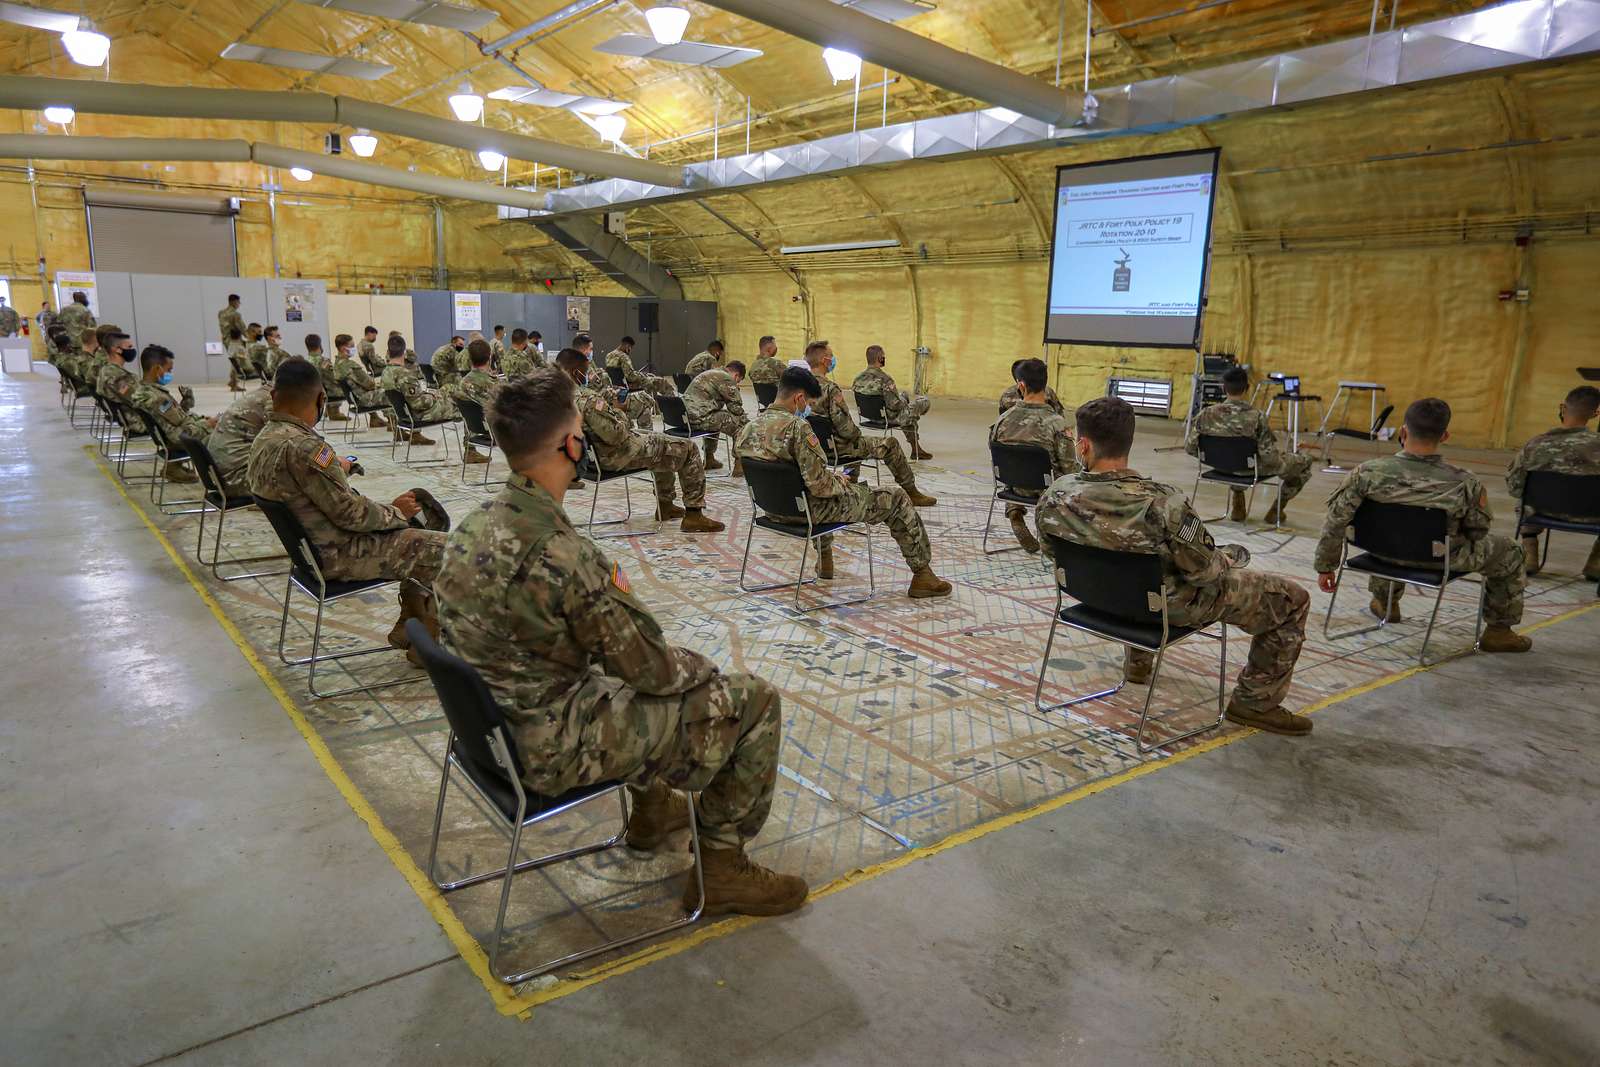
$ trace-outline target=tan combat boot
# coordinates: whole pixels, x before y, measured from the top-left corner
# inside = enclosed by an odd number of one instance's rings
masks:
[[[1530,576],[1536,575],[1540,570],[1539,537],[1525,537],[1520,539],[1525,563],[1525,575]]]
[[[932,454],[923,450],[920,444],[920,436],[914,432],[906,432],[905,436],[907,441],[910,458],[914,460],[926,460],[934,458]]]
[[[1242,709],[1230,702],[1225,714],[1228,721],[1269,732],[1291,736],[1302,736],[1312,732],[1313,724],[1309,718],[1293,714],[1279,706],[1263,711],[1257,711]]]
[[[1230,520],[1234,522],[1245,522],[1248,518],[1247,501],[1243,492],[1233,491],[1230,494]]]
[[[1582,573],[1585,578],[1592,581],[1600,581],[1600,539],[1597,540],[1586,560]]]
[[[818,550],[818,556],[816,568],[817,579],[828,580],[834,578],[834,564],[833,549],[830,545]]]
[[[937,504],[937,499],[929,495],[923,493],[913,485],[907,492],[913,506],[921,508],[932,507]]]
[[[393,648],[401,650],[410,650],[411,642],[406,632],[406,622],[412,618],[423,619],[426,626],[432,614],[431,598],[420,589],[409,583],[402,583],[399,592],[400,615],[388,635],[388,642]],[[437,637],[437,624],[435,620],[429,627],[431,633]]]
[[[194,472],[179,463],[169,462],[164,466],[164,478],[169,482],[184,484],[195,483],[198,479]]]
[[[701,508],[687,508],[680,526],[681,533],[714,533],[723,531],[726,526],[722,523],[705,516]]]
[[[413,431],[411,435],[411,444],[421,446],[428,445],[432,445],[436,443],[433,439],[429,438],[417,431]]]
[[[1027,524],[1026,514],[1010,517],[1010,525],[1019,544],[1025,552],[1032,554],[1037,553],[1040,547],[1037,540]]]
[[[487,464],[490,462],[489,458],[485,455],[476,451],[477,450],[470,444],[465,447],[464,456],[464,463],[469,464]]]
[[[1269,509],[1265,515],[1263,521],[1267,524],[1273,526],[1278,526],[1283,518],[1281,517],[1278,504],[1275,502]]]
[[[330,406],[325,415],[327,421],[349,421],[349,416],[341,408],[334,406]]]
[[[1478,645],[1479,650],[1486,653],[1522,653],[1531,650],[1533,642],[1529,637],[1517,633],[1508,627],[1502,626],[1490,626],[1483,632]]]
[[[684,510],[676,505],[673,501],[658,501],[657,521],[669,521],[683,518],[685,514]]]
[[[724,465],[717,459],[714,451],[709,451],[704,454],[704,469],[708,471],[722,469]]]
[[[1390,624],[1402,622],[1402,618],[1398,598],[1385,605],[1384,599],[1374,596],[1369,603],[1369,612],[1378,619]]]
[[[699,867],[704,882],[705,896],[704,915],[709,916],[731,913],[759,916],[775,916],[796,910],[804,903],[809,889],[799,877],[778,874],[752,862],[740,848],[731,849],[703,847]],[[699,899],[695,871],[690,872],[683,898],[683,908],[691,912]]]
[[[744,478],[744,473],[741,458],[735,454],[731,475],[736,478]]]
[[[687,800],[664,784],[652,782],[643,795],[632,794],[633,803],[628,822],[625,842],[628,847],[643,851],[653,851],[673,833],[686,828],[689,822],[689,810]]]
[[[1136,650],[1129,646],[1125,646],[1124,677],[1126,682],[1138,685],[1148,685],[1153,675],[1153,656],[1140,650]]]
[[[374,412],[369,414],[369,427],[373,429],[380,429],[389,428],[389,422],[379,413]]]
[[[907,593],[908,597],[915,599],[930,598],[939,598],[949,596],[953,587],[949,582],[940,578],[926,565],[915,572]]]

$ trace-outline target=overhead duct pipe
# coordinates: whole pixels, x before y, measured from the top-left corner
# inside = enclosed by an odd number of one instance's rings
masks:
[[[177,118],[306,123],[364,128],[473,151],[492,149],[512,158],[659,186],[678,187],[685,183],[685,170],[605,151],[577,147],[341,96],[317,93],[176,87],[20,76],[0,76],[0,107],[39,110],[46,106],[68,104],[80,114],[106,114]],[[324,163],[315,168],[333,173]]]
[[[853,9],[839,6],[831,0],[704,0],[710,5],[822,46],[845,50],[873,63],[984,102],[1059,126],[1068,126],[1082,118],[1083,93],[1056,88],[1050,84],[959,51]]]
[[[241,140],[78,137],[42,135],[0,135],[0,158],[126,162],[174,162],[254,163],[280,168],[304,167],[324,176],[430,195],[540,211],[544,208],[544,196],[494,185],[398,170],[369,163]]]

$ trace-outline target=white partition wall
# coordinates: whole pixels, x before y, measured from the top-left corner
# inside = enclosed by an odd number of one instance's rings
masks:
[[[378,328],[380,349],[390,330],[398,330],[410,341],[414,340],[412,307],[410,297],[405,295],[372,295],[359,294],[329,294],[327,298],[330,336],[325,339],[331,347],[331,336],[340,333],[348,333],[359,342],[367,324]]]

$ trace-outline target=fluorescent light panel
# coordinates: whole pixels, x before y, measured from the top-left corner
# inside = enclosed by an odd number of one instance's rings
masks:
[[[716,68],[730,67],[764,55],[761,50],[700,42],[684,41],[671,45],[661,45],[648,35],[622,34],[594,47],[596,51],[608,54],[630,56],[660,61]]]
[[[495,90],[487,94],[490,99],[553,108],[562,108],[591,115],[615,114],[632,106],[629,102],[562,93],[550,89],[527,87],[508,87]]]
[[[77,29],[82,20],[80,15],[38,8],[10,2],[0,2],[0,20],[36,29],[60,33]]]
[[[313,6],[347,11],[401,21],[436,26],[468,32],[476,31],[497,19],[495,11],[432,0],[301,0]]]
[[[934,5],[910,0],[833,0],[839,6],[854,9],[883,21],[892,23],[934,10]]]
[[[324,55],[236,42],[223,49],[221,53],[222,58],[366,80],[377,80],[394,72],[394,66],[337,56]]]
[[[895,247],[900,247],[900,241],[893,239],[833,243],[797,246],[783,246],[780,251],[785,255],[808,254],[838,252]]]

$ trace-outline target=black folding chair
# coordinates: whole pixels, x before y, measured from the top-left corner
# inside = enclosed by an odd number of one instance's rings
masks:
[[[203,497],[188,498],[169,502],[165,500],[165,491],[168,480],[165,476],[164,468],[171,465],[192,468],[191,456],[180,444],[172,440],[163,424],[153,416],[145,416],[145,422],[154,446],[153,468],[154,472],[150,486],[150,498],[165,515],[200,514],[204,508],[186,508],[190,504],[202,504]],[[178,511],[168,510],[172,508],[184,508]]]
[[[1282,506],[1283,484],[1281,476],[1261,476],[1259,469],[1258,442],[1251,436],[1220,436],[1201,433],[1198,438],[1197,475],[1191,497],[1196,499],[1201,481],[1223,484],[1231,490],[1248,490],[1246,510],[1252,508],[1256,487],[1276,483],[1278,488],[1273,530],[1282,531]],[[1210,522],[1227,520],[1227,514],[1206,521]]]
[[[594,532],[596,527],[613,526],[624,526],[631,521],[631,499],[630,480],[637,478],[647,479],[651,488],[651,499],[655,500],[655,486],[653,473],[649,468],[611,471],[603,469],[596,451],[591,447],[576,472],[576,476],[592,485],[590,515],[587,522],[573,524],[593,538],[628,536],[651,536],[659,533],[661,523],[659,505],[655,511],[653,528],[648,530],[631,529],[598,534]],[[600,484],[619,480],[623,483],[625,498],[625,514],[621,519],[596,521]]]
[[[870,524],[859,522],[816,522],[812,516],[803,478],[797,464],[743,458],[745,481],[753,506],[739,581],[740,590],[753,593],[789,587],[787,582],[755,587],[745,585],[754,530],[758,527],[769,532],[804,541],[795,586],[795,610],[810,611],[840,607],[863,602],[875,595],[875,587]],[[861,527],[866,536],[866,553],[869,575],[869,588],[866,597],[829,602],[805,609],[800,607],[800,588],[817,580],[805,578],[805,566],[811,546],[818,538]]]
[[[1360,635],[1384,628],[1393,602],[1392,594],[1384,616],[1376,624],[1334,635],[1328,630],[1344,572],[1348,569],[1404,584],[1437,590],[1419,657],[1421,666],[1432,665],[1426,654],[1447,585],[1468,575],[1452,574],[1450,561],[1454,545],[1460,541],[1449,533],[1449,513],[1441,508],[1366,500],[1359,506],[1352,522],[1347,540],[1342,544],[1340,560],[1324,623],[1324,636],[1332,640]],[[1482,630],[1485,589],[1480,579],[1480,593],[1472,647],[1464,651],[1475,651]],[[1360,555],[1350,556],[1351,545],[1363,551]],[[1398,560],[1427,562],[1392,562]]]
[[[608,366],[606,369],[607,373],[613,387],[620,389],[626,386],[626,375],[624,369],[618,366]]]
[[[1530,528],[1543,532],[1543,546],[1539,565],[1541,570],[1547,560],[1551,535],[1553,531],[1568,532],[1600,537],[1600,475],[1584,475],[1536,470],[1528,472],[1518,508],[1518,531]],[[1581,520],[1557,518],[1550,513],[1590,516]]]
[[[675,373],[671,376],[680,395],[686,392],[693,379],[694,376],[686,373]]]
[[[892,428],[887,418],[885,401],[883,395],[870,395],[854,392],[858,413],[857,422],[862,428],[879,431],[886,437]]]
[[[1380,434],[1388,420],[1394,412],[1394,405],[1390,404],[1384,407],[1375,418],[1369,429],[1365,431],[1344,427],[1335,427],[1323,433],[1323,450],[1322,459],[1324,472],[1342,473],[1347,469],[1341,466],[1330,466],[1332,442],[1335,437],[1340,437],[1369,442],[1376,442],[1381,440]]]
[[[484,449],[490,462],[483,464],[483,477],[480,485],[489,484],[489,470],[495,445],[493,436],[487,424],[483,407],[475,401],[458,396],[455,402],[465,428],[461,435],[464,444]],[[462,480],[465,485],[467,475],[466,448],[462,447]]]
[[[450,726],[428,857],[428,876],[443,894],[498,879],[502,882],[497,917],[489,951],[489,969],[501,981],[514,985],[543,974],[695,923],[703,912],[705,899],[694,795],[683,793],[689,804],[689,834],[699,901],[693,912],[664,925],[616,939],[513,973],[502,972],[499,963],[507,911],[514,875],[615,848],[625,840],[628,812],[625,783],[617,780],[584,785],[555,797],[528,792],[521,779],[527,772],[503,713],[478,671],[464,660],[442,649],[418,620],[407,622],[407,635],[424,664]],[[442,882],[436,870],[444,809],[453,770],[458,772],[483,803],[477,806],[509,840],[507,859],[499,869]],[[518,861],[523,831],[612,794],[617,797],[622,815],[622,827],[604,841]]]
[[[655,397],[663,418],[663,433],[668,436],[695,441],[711,439],[713,447],[712,453],[713,457],[722,435],[713,430],[696,430],[688,416],[684,400],[679,396],[664,396]],[[729,443],[730,459],[730,474],[732,459],[732,444],[731,439]]]
[[[121,434],[115,443],[118,447],[116,465],[118,476],[130,484],[147,482],[148,476],[126,474],[126,465],[129,460],[142,460],[156,456],[153,447],[151,452],[130,453],[128,449],[131,442],[139,439],[152,440],[145,421],[126,405],[116,400],[97,396],[97,401],[109,422],[119,428]]]
[[[754,394],[758,402],[758,410],[764,410],[776,401],[778,387],[776,383],[752,383]]]
[[[402,677],[365,685],[356,685],[327,692],[318,691],[315,684],[317,664],[394,651],[388,644],[323,655],[320,650],[325,607],[338,601],[376,589],[399,584],[393,579],[338,580],[325,578],[319,553],[296,516],[285,503],[254,496],[255,504],[266,516],[280,539],[291,565],[287,576],[277,649],[279,660],[289,666],[308,665],[308,690],[313,697],[322,699],[403,684],[414,679]],[[296,588],[316,602],[316,612],[309,656],[291,659],[284,650],[291,598]]]
[[[58,371],[69,385],[70,394],[68,400],[67,408],[69,416],[69,425],[77,427],[77,412],[79,400],[86,398],[92,400],[96,398],[96,393],[92,385],[79,376],[58,367]],[[91,429],[96,410],[91,406]]]
[[[340,383],[341,392],[348,407],[349,418],[345,427],[346,442],[354,442],[360,416],[370,416],[374,414],[385,414],[393,408],[387,396],[380,400],[370,404],[363,404],[359,398],[358,391],[349,381]],[[389,431],[392,437],[392,426]]]
[[[1035,707],[1042,712],[1051,712],[1115,695],[1126,686],[1125,678],[1114,687],[1045,707],[1040,700],[1058,624],[1099,638],[1154,653],[1155,660],[1135,738],[1137,749],[1141,754],[1217,728],[1224,718],[1227,664],[1227,624],[1219,623],[1220,635],[1208,634],[1204,627],[1176,626],[1169,621],[1167,603],[1169,590],[1158,554],[1108,550],[1050,537],[1055,561],[1057,600],[1036,686]],[[1216,719],[1198,727],[1147,745],[1145,732],[1166,649],[1198,634],[1219,640],[1220,652]],[[1063,595],[1070,595],[1078,603],[1063,608]]]
[[[424,428],[437,427],[455,429],[456,418],[419,419],[413,413],[403,392],[398,389],[383,389],[384,394],[387,400],[394,419],[394,426],[405,437],[406,453],[402,462],[409,466],[413,435]],[[445,451],[446,459],[421,464],[417,466],[438,466],[449,460],[449,442],[442,433],[440,443]],[[391,459],[400,440],[396,437],[391,440]]]
[[[220,548],[227,515],[231,512],[255,508],[255,498],[249,494],[229,496],[226,490],[226,482],[204,442],[195,437],[186,435],[180,439],[191,460],[203,490],[202,505],[198,510],[199,518],[195,556],[198,563],[209,568],[216,579],[223,582],[281,575],[285,571],[268,571],[225,575],[220,572]],[[203,555],[207,513],[217,512],[212,558],[208,562]],[[288,559],[282,554],[248,557],[231,560],[235,563],[252,563]]]
[[[430,387],[437,387],[438,381],[436,373],[431,364],[419,364],[420,370],[425,380]]]
[[[1040,494],[1051,484],[1053,473],[1053,459],[1049,450],[1039,446],[1008,444],[991,440],[989,444],[994,480],[994,487],[983,537],[982,547],[985,554],[997,554],[1021,547],[1015,546],[991,551],[987,548],[996,506],[1000,502],[1017,505],[1032,510],[1037,508]],[[1033,496],[1018,490],[1034,490]]]

